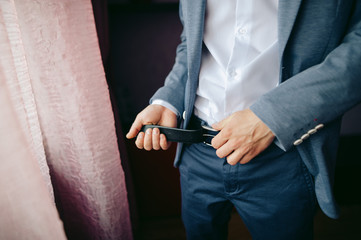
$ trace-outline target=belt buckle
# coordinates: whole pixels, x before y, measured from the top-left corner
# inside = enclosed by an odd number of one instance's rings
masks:
[[[203,131],[202,135],[204,139],[203,143],[207,145],[212,147],[211,142],[208,142],[206,141],[209,140],[211,141],[213,138],[214,137],[219,133],[219,131],[214,129],[210,127],[205,125],[201,125],[201,126],[203,130]]]

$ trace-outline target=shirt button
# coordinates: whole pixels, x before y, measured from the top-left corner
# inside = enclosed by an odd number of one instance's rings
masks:
[[[243,36],[243,35],[247,34],[248,30],[245,28],[239,28],[238,31],[239,34]]]
[[[186,111],[184,111],[182,115],[182,116],[185,121],[186,117]]]
[[[233,70],[229,72],[229,76],[232,78],[234,78],[238,77],[239,74],[237,70]]]

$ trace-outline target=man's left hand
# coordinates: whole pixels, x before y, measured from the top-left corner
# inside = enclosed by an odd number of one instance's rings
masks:
[[[216,153],[219,158],[227,158],[227,162],[231,165],[239,163],[243,164],[247,163],[267,148],[274,140],[275,136],[269,128],[250,110],[246,108],[246,110],[236,112],[223,120],[211,126],[220,132],[212,141],[212,146],[217,149]]]

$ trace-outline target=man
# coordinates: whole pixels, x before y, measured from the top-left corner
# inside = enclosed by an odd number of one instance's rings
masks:
[[[166,80],[164,87],[160,88],[151,99],[151,104],[137,116],[127,136],[131,138],[137,136],[136,146],[148,150],[168,149],[169,145],[165,136],[157,128],[149,129],[144,133],[140,131],[143,125],[152,124],[174,128],[195,129],[205,125],[220,132],[208,143],[178,144],[175,165],[180,168],[182,193],[182,216],[188,239],[226,239],[228,222],[233,205],[242,218],[254,239],[312,239],[312,223],[317,202],[326,215],[336,219],[338,213],[332,191],[335,162],[341,118],[345,112],[361,100],[361,1],[321,0],[268,0],[246,1],[180,0],[180,18],[184,27],[181,37],[182,43],[178,46],[175,65]]]

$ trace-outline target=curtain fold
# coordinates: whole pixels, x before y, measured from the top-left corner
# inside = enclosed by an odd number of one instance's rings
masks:
[[[2,24],[0,24],[0,54],[1,58],[0,73],[0,174],[0,239],[14,240],[23,239],[37,239],[41,240],[52,239],[56,240],[66,239],[61,222],[59,218],[54,204],[51,198],[38,164],[34,149],[29,140],[24,133],[21,125],[18,120],[17,111],[15,111],[12,97],[8,94],[9,89],[4,80],[5,76],[3,66],[3,60],[13,61],[8,59],[9,55],[5,55],[2,35],[3,31]]]
[[[27,140],[33,149],[43,177],[52,198],[53,196],[53,190],[50,179],[48,166],[47,166],[39,121],[29,74],[28,73],[28,67],[26,63],[26,56],[24,51],[18,18],[16,9],[13,1],[1,1],[0,4],[1,39],[1,65],[2,79],[8,88],[8,94],[12,101],[18,119],[22,129]]]
[[[1,119],[0,152],[1,179],[10,179],[0,183],[0,209],[10,214],[10,222],[1,210],[0,223],[0,234],[8,234],[5,239],[65,239],[61,224],[51,197],[54,189],[56,204],[69,239],[132,239],[132,235],[124,176],[121,165],[108,89],[99,50],[90,0],[49,0],[45,1],[23,0],[0,0],[0,74],[1,98],[0,119],[6,118],[7,122]],[[13,227],[7,231],[5,227],[11,222]],[[34,238],[28,237],[35,232],[40,235]],[[31,223],[34,218],[45,223],[41,224],[35,221]],[[39,205],[45,207],[38,212]],[[45,235],[48,230],[53,236]],[[24,207],[15,211],[19,205]],[[15,236],[14,229],[20,233]],[[19,198],[24,195],[30,198]],[[13,186],[12,181],[18,183]]]

